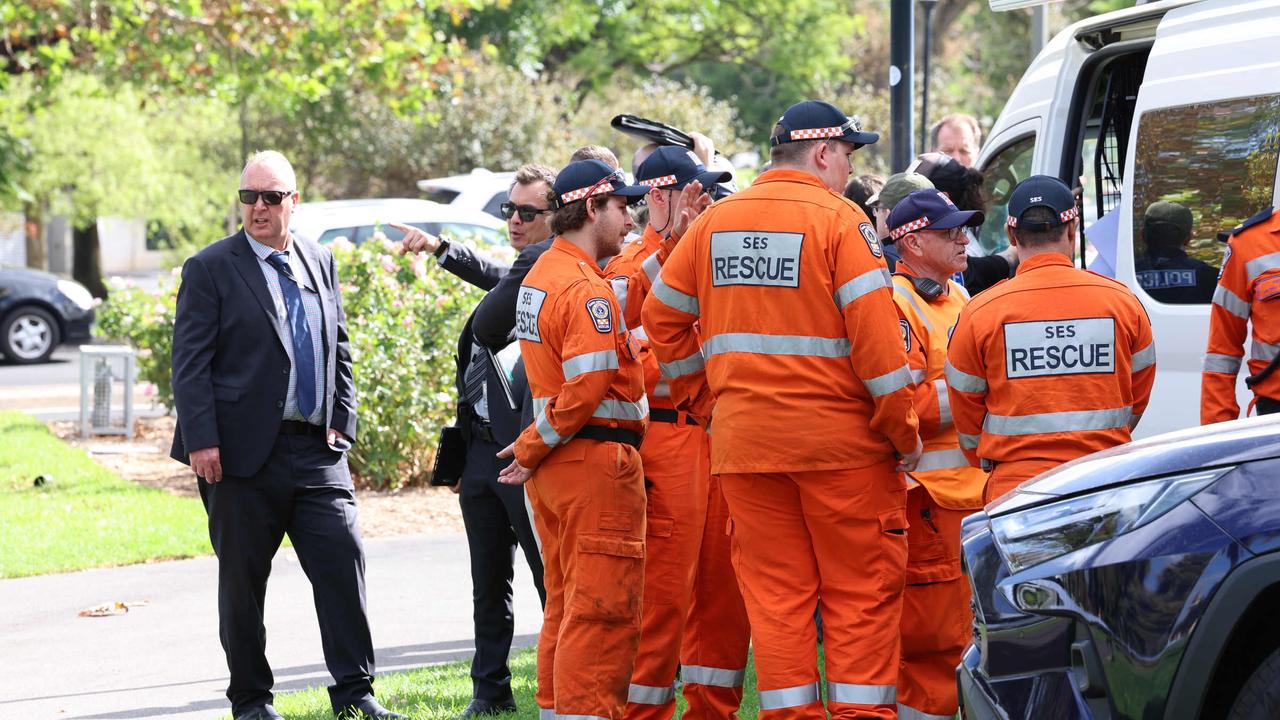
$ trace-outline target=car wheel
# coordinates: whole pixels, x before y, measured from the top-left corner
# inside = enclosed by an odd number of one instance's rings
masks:
[[[1269,720],[1280,717],[1280,648],[1271,653],[1251,675],[1237,695],[1228,716],[1228,720]]]
[[[23,364],[45,362],[51,356],[59,341],[59,328],[52,315],[44,309],[33,306],[24,306],[11,311],[0,325],[0,350],[10,361]]]

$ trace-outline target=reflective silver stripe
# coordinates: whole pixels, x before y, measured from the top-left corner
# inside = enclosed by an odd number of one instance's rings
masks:
[[[851,303],[861,297],[891,284],[891,277],[886,269],[878,268],[866,272],[845,283],[835,292],[834,297],[837,306],[843,310]]]
[[[669,398],[671,395],[669,384],[664,380],[660,380],[655,385],[653,393],[654,397],[658,397]]]
[[[673,686],[661,687],[630,684],[629,687],[627,701],[631,703],[650,705],[662,705],[674,701],[675,691]]]
[[[709,337],[704,344],[703,351],[706,358],[725,353],[738,352],[771,355],[793,355],[836,358],[850,355],[851,345],[847,338],[831,338],[810,336],[774,335],[747,333],[726,333]]]
[[[947,383],[951,387],[962,392],[977,393],[986,392],[988,388],[986,379],[956,369],[948,360],[945,364],[944,371]]]
[[[1149,367],[1155,363],[1156,356],[1153,342],[1132,356],[1132,373],[1136,373]]]
[[[926,374],[924,369],[913,369],[909,372],[911,372],[912,380],[913,384],[919,385],[923,382]]]
[[[663,377],[669,380],[695,373],[705,368],[705,360],[700,350],[692,355],[669,363],[659,363],[660,370]]]
[[[682,682],[686,684],[697,684],[707,686],[734,688],[742,687],[745,679],[745,669],[729,669],[704,666],[681,666],[680,674]]]
[[[557,715],[553,709],[545,708],[539,708],[539,720],[557,720]]]
[[[828,702],[868,705],[891,704],[896,702],[896,685],[870,685],[827,682],[827,694]]]
[[[642,398],[638,403],[616,400],[603,400],[594,411],[592,417],[609,419],[630,420],[644,420],[648,414],[648,407],[647,398]]]
[[[586,353],[568,358],[561,363],[565,380],[568,381],[582,374],[619,368],[616,350],[609,349],[595,352]]]
[[[980,435],[973,435],[961,433],[958,433],[958,441],[961,448],[975,450],[978,448],[980,441]]]
[[[546,413],[546,408],[544,407],[537,416],[535,427],[543,442],[550,447],[555,447],[563,442],[563,439],[552,426]]]
[[[897,707],[897,716],[899,720],[952,720],[956,716],[952,714],[944,715],[932,714],[924,712],[903,704],[899,703]]]
[[[661,263],[659,262],[657,252],[647,258],[642,264],[642,268],[646,274],[651,283],[657,280],[661,267]]]
[[[669,286],[660,278],[654,282],[652,290],[653,295],[666,305],[676,310],[692,315],[699,315],[699,304],[697,298],[674,289]]]
[[[1020,436],[1053,432],[1077,432],[1123,428],[1128,427],[1132,416],[1132,407],[1098,410],[1072,411],[1014,416],[1007,416],[988,414],[983,423],[983,432],[1006,436]]]
[[[1245,268],[1249,283],[1262,274],[1271,269],[1280,268],[1280,253],[1272,253],[1254,259],[1245,264]]]
[[[873,397],[878,397],[886,395],[907,387],[912,384],[910,369],[905,365],[897,369],[874,378],[863,380],[865,386]]]
[[[923,472],[935,470],[962,468],[969,468],[970,464],[962,451],[957,449],[924,452],[915,470],[917,472]]]
[[[940,427],[945,428],[949,427],[953,421],[949,399],[949,392],[945,381],[942,378],[932,381],[937,395],[940,418]]]
[[[916,315],[923,323],[929,333],[933,333],[933,328],[927,316],[922,310],[917,302],[913,293],[894,283],[892,287],[895,293],[907,300],[915,310]]]
[[[640,340],[648,342],[647,332],[643,326],[639,326],[631,331],[633,336]]]
[[[629,282],[628,278],[619,276],[610,279],[610,283],[612,287],[622,312],[625,314]]]
[[[809,684],[772,690],[763,690],[759,692],[759,710],[773,710],[801,706],[819,701],[819,685],[815,682]]]
[[[542,413],[549,404],[549,403],[552,398],[546,397],[537,397],[532,398],[533,406],[533,413],[536,415]]]
[[[1251,358],[1264,361],[1269,361],[1275,358],[1280,349],[1280,345],[1265,343],[1253,338],[1251,345]]]
[[[1234,375],[1238,374],[1242,363],[1242,357],[1221,354],[1209,353],[1205,355],[1203,363],[1203,372],[1214,372]]]
[[[1220,307],[1242,319],[1248,319],[1251,314],[1251,308],[1250,304],[1242,299],[1224,286],[1218,285],[1213,295],[1212,302]]]

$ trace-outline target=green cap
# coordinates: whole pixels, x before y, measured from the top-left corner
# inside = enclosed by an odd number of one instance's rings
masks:
[[[904,198],[911,193],[923,189],[934,189],[932,182],[922,174],[905,172],[895,174],[889,177],[882,189],[868,199],[867,206],[878,206],[891,210]]]
[[[1145,212],[1143,225],[1145,229],[1161,224],[1171,226],[1177,230],[1180,238],[1184,238],[1191,233],[1193,225],[1193,217],[1191,211],[1183,205],[1174,202],[1164,201],[1158,201],[1151,204]]]

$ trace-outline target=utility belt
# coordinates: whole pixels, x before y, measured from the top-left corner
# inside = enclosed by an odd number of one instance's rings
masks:
[[[280,435],[305,436],[324,438],[326,434],[323,426],[300,421],[288,420],[282,420],[279,432]]]
[[[692,416],[685,412],[667,408],[654,408],[650,407],[649,416],[650,421],[677,424],[683,423],[689,425],[697,426],[698,424]]]
[[[574,435],[572,439],[587,439],[608,442],[615,442],[628,445],[639,450],[642,438],[638,432],[621,428],[614,428],[595,425],[585,425]]]

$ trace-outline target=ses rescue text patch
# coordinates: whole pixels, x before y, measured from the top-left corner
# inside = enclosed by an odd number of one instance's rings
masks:
[[[742,285],[789,287],[799,287],[800,261],[803,233],[751,231],[723,231],[712,233],[710,246],[713,286]]]
[[[1006,375],[1009,379],[1061,375],[1115,373],[1115,318],[1079,318],[1073,319],[1008,323],[1003,325]]]
[[[546,292],[534,287],[522,285],[519,291],[517,300],[515,333],[517,338],[533,342],[542,343],[538,321],[543,304],[547,296]]]

